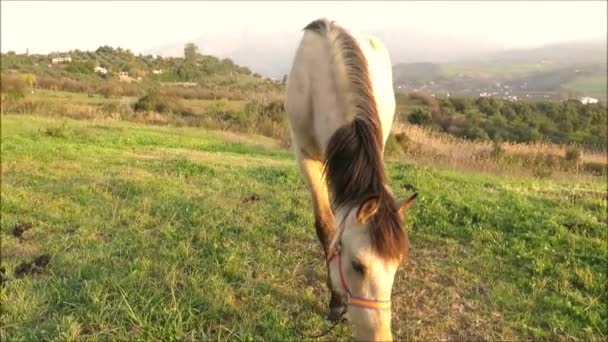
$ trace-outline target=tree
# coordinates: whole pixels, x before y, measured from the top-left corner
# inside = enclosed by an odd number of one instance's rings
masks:
[[[184,52],[184,58],[186,61],[191,63],[195,62],[198,54],[198,48],[195,44],[190,42],[185,45]]]

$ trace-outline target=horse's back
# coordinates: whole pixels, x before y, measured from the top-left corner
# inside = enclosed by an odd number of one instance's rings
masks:
[[[316,159],[323,159],[329,141],[335,131],[352,120],[354,113],[346,113],[342,104],[345,98],[346,87],[340,83],[339,69],[343,66],[334,65],[333,52],[330,41],[326,37],[315,32],[305,31],[295,55],[291,71],[288,78],[285,106],[289,118],[293,141],[296,148],[296,153],[304,153]],[[395,103],[392,81],[392,68],[387,51],[382,43],[376,38],[369,36],[353,35],[362,51],[368,63],[368,70],[382,126],[384,142],[388,136],[394,115]]]
[[[386,142],[393,122],[396,107],[392,74],[392,65],[388,51],[384,45],[378,38],[368,35],[357,35],[356,38],[366,58],[368,65],[368,69],[379,116],[382,125],[383,141]]]
[[[326,144],[331,136],[344,122],[338,101],[338,90],[332,76],[333,70],[331,51],[326,38],[314,32],[306,30],[295,55],[293,65],[287,81],[287,94],[285,102],[285,107],[288,114],[294,143],[301,151],[319,160],[324,153]]]

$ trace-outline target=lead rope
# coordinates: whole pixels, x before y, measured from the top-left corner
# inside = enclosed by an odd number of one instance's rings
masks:
[[[330,327],[322,332],[317,334],[311,335],[304,333],[302,333],[303,336],[307,338],[319,338],[329,334],[329,333],[333,331],[333,330],[338,324],[342,322],[341,318],[340,320],[335,321]]]

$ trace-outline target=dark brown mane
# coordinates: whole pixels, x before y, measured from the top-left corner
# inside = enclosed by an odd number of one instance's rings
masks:
[[[380,256],[389,259],[398,259],[406,252],[407,238],[403,230],[400,218],[392,196],[385,186],[387,181],[383,163],[383,146],[382,129],[376,103],[373,94],[367,62],[356,40],[346,31],[332,22],[322,19],[310,23],[305,29],[324,35],[332,35],[334,53],[338,55],[345,68],[355,113],[353,121],[337,130],[330,139],[327,149],[325,168],[325,172],[332,195],[333,206],[351,208],[362,205],[365,201],[375,197],[380,207],[369,223],[370,234],[373,247]]]

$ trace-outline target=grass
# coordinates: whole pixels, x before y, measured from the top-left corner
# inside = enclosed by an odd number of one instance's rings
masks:
[[[2,263],[8,280],[1,289],[1,340],[177,339],[185,340],[300,340],[327,327],[322,317],[327,303],[322,255],[315,236],[308,194],[289,151],[281,150],[272,139],[182,127],[159,127],[105,120],[78,121],[34,116],[2,115],[1,221]],[[419,340],[458,339],[569,339],[602,340],[608,335],[607,290],[606,182],[589,180],[565,181],[477,175],[389,161],[388,170],[395,193],[402,198],[416,188],[420,198],[407,220],[411,244],[410,259],[398,272],[394,290],[394,329],[399,338]],[[16,279],[14,272],[18,265],[48,253],[51,263],[38,272]],[[323,339],[347,339],[350,331],[343,324]],[[33,226],[19,238],[13,235],[13,227],[29,222]],[[260,199],[249,200],[255,192]]]
[[[90,94],[59,91],[37,90],[28,97],[33,101],[38,101],[52,104],[69,102],[71,105],[78,106],[78,105],[100,106],[111,104],[119,105],[120,104],[132,105],[137,101],[137,97],[116,96],[110,97],[106,97],[96,94]],[[204,112],[212,108],[219,106],[224,109],[231,110],[243,110],[247,101],[232,100],[234,101],[207,100],[189,99],[178,99],[179,103],[183,104],[185,108],[189,109],[191,112],[199,114]]]
[[[588,178],[603,179],[607,175],[608,167],[608,156],[606,151],[599,151],[590,150],[580,146],[572,146],[581,152],[580,160],[571,163],[565,158],[568,150],[568,146],[544,142],[521,143],[507,142],[501,143],[502,155],[496,155],[496,146],[490,141],[473,141],[448,134],[434,131],[420,126],[396,122],[393,126],[394,134],[404,134],[407,138],[403,145],[402,159],[415,161],[418,165],[438,166],[470,172],[480,172],[505,175],[519,175],[534,176],[544,172],[554,178],[568,179],[577,178],[581,179]]]
[[[589,76],[587,77],[581,77],[577,78],[572,81],[565,84],[564,87],[568,89],[574,90],[582,95],[589,96],[605,100],[607,96],[608,86],[608,81],[606,76]]]
[[[437,105],[427,102],[433,100],[414,97],[407,100],[401,99],[397,101],[396,120],[393,132],[406,134],[408,142],[399,144],[393,143],[388,150],[389,155],[407,161],[412,161],[419,165],[438,166],[466,171],[559,178],[584,178],[604,176],[608,173],[608,158],[604,150],[590,150],[582,146],[573,146],[581,151],[581,160],[569,161],[564,159],[568,146],[540,142],[528,143],[502,143],[504,155],[495,155],[493,143],[486,141],[470,141],[445,133],[434,132],[414,125],[402,124],[407,121],[407,114],[416,108],[424,108]],[[276,111],[273,105],[282,102],[272,94],[261,94],[246,101],[174,99],[167,108],[176,107],[176,113],[159,113],[152,111],[134,111],[132,105],[136,98],[122,97],[105,98],[100,96],[65,92],[37,91],[21,101],[3,103],[2,112],[30,114],[88,120],[113,119],[159,125],[188,126],[244,133],[254,133],[278,139],[284,147],[291,143],[284,114]]]

